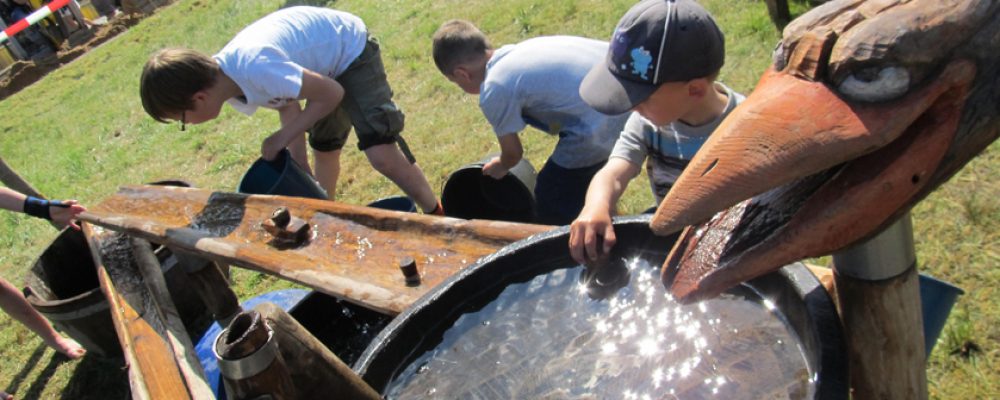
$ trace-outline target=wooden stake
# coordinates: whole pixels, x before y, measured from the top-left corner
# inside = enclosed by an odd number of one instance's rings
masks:
[[[874,237],[859,245],[834,253],[835,286],[848,349],[852,395],[858,399],[927,399],[926,357],[918,279],[910,215],[906,214],[895,223]]]

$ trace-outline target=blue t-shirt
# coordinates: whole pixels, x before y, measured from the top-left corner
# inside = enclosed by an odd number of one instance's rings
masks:
[[[606,42],[586,38],[566,36],[551,36],[530,39],[514,45],[507,45],[495,50],[487,65],[486,77],[481,86],[479,106],[498,137],[519,132],[529,125],[548,133],[559,136],[559,140],[550,159],[559,166],[566,168],[580,168],[594,165],[607,159],[628,117],[627,113],[617,116],[607,116],[594,110],[582,100],[579,94],[579,84],[594,64],[603,63],[608,49]]]

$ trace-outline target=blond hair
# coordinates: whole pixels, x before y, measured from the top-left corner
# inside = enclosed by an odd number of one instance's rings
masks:
[[[198,92],[213,86],[221,70],[215,60],[197,51],[181,48],[168,48],[159,51],[150,58],[143,68],[140,84],[140,95],[143,107],[147,113],[159,122],[166,122],[167,114],[182,112],[193,108],[193,96]]]
[[[438,69],[445,75],[450,75],[458,65],[475,60],[484,56],[491,46],[485,35],[474,25],[468,21],[455,19],[446,22],[433,34],[433,58]]]

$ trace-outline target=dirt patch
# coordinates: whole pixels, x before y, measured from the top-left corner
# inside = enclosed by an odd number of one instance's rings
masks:
[[[11,65],[6,75],[0,78],[0,101],[1,101],[36,82],[50,72],[57,69],[61,66],[68,63],[110,39],[127,30],[141,21],[144,15],[138,14],[125,14],[117,16],[105,25],[93,27],[94,37],[82,44],[68,49],[63,49],[51,56],[38,60],[20,60]]]

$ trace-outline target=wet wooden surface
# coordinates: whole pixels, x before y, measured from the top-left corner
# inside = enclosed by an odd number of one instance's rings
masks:
[[[115,330],[119,338],[129,371],[129,381],[133,396],[137,399],[181,399],[202,398],[195,394],[205,395],[207,389],[202,372],[200,385],[196,383],[189,388],[188,379],[199,379],[200,364],[195,372],[190,370],[190,366],[179,363],[167,328],[167,323],[156,307],[152,292],[147,288],[131,253],[130,240],[116,233],[84,224],[83,228],[95,262],[99,283],[109,303]]]
[[[80,216],[81,220],[190,252],[209,259],[277,276],[384,313],[393,314],[400,312],[429,290],[466,266],[510,243],[554,228],[550,226],[491,221],[458,219],[392,211],[305,198],[214,192],[202,189],[158,186],[128,186]],[[308,240],[299,246],[275,241],[262,225],[278,207],[287,207],[292,216],[307,221],[311,229]],[[416,260],[422,283],[418,286],[407,286],[397,263],[406,256]]]

